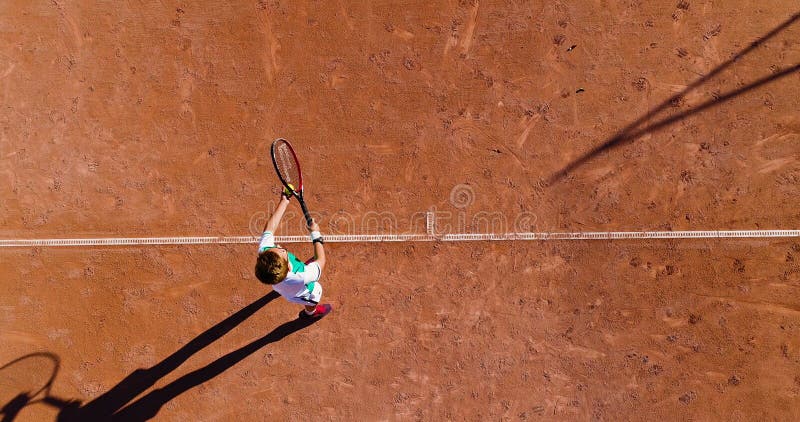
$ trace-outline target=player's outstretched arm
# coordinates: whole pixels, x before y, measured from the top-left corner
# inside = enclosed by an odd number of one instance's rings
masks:
[[[278,206],[273,214],[269,219],[265,225],[263,231],[267,231],[275,233],[282,218],[288,206],[289,202],[289,196],[285,192],[281,193],[281,198]]]
[[[326,259],[325,252],[318,224],[314,220],[309,228],[309,229],[313,243],[314,251],[314,260],[319,266],[321,271],[325,269]]]

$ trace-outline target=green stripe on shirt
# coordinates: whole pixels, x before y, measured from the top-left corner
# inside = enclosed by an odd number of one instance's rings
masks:
[[[286,251],[292,268],[291,272],[295,273],[305,272],[305,266],[304,262],[298,259],[295,255],[290,252]]]

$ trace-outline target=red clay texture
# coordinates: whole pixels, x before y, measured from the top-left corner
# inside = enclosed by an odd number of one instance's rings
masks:
[[[800,16],[795,3],[785,1],[571,2],[491,1],[292,1],[114,2],[5,0],[0,7],[0,239],[257,235],[281,193],[267,150],[275,137],[291,139],[303,166],[307,201],[325,234],[426,233],[425,212],[435,213],[437,233],[799,229],[800,180]],[[253,276],[256,245],[0,248],[0,413],[12,420],[156,419],[161,420],[534,420],[547,418],[587,420],[800,420],[800,239],[773,239],[360,243],[327,243],[328,267],[321,281],[334,311],[320,320],[297,320],[300,308],[277,298]],[[278,235],[305,234],[299,208],[293,204]],[[311,244],[289,244],[301,259],[311,254]]]

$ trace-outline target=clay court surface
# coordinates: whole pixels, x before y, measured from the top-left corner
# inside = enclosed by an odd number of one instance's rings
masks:
[[[277,202],[279,186],[267,152],[273,138],[291,139],[303,164],[308,202],[326,234],[425,233],[420,216],[433,211],[441,233],[799,229],[800,182],[800,17],[797,2],[484,1],[308,2],[254,1],[6,1],[0,4],[0,239],[23,239],[250,235]],[[328,243],[329,267],[321,280],[334,313],[309,326],[295,321],[299,307],[276,297],[253,277],[256,244],[218,245],[0,248],[0,404],[5,420],[107,419],[206,420],[660,420],[797,420],[800,416],[800,238],[694,240]],[[304,234],[298,207],[294,204],[280,235]],[[308,243],[287,246],[303,258],[312,252]]]

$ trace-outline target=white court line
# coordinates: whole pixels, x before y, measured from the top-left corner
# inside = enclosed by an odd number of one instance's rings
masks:
[[[324,236],[326,243],[407,242],[439,241],[452,242],[475,241],[513,241],[584,240],[660,239],[701,239],[746,238],[775,238],[800,237],[800,230],[746,230],[742,231],[664,231],[642,232],[553,232],[457,234],[433,235],[429,234],[335,235]],[[160,245],[229,244],[254,244],[259,242],[259,238],[252,236],[230,236],[228,237],[160,237],[138,238],[96,238],[74,239],[16,239],[0,240],[0,247],[39,247]],[[278,243],[297,243],[310,242],[309,236],[275,236]]]
[[[592,240],[648,239],[771,238],[800,237],[800,230],[679,231],[576,232],[532,232],[510,233],[486,233],[436,234],[434,212],[428,212],[426,218],[426,234],[325,235],[325,241],[331,243],[403,242],[443,241],[448,242],[479,241],[507,241]],[[258,243],[260,239],[255,236],[226,236],[224,237],[163,237],[129,238],[15,239],[0,240],[0,247],[39,247],[161,245],[228,244],[251,244]],[[299,243],[310,242],[309,236],[276,236],[276,243]]]
[[[800,230],[749,230],[745,231],[686,231],[622,232],[579,232],[569,233],[565,232],[537,233],[478,234],[450,234],[440,236],[438,240],[445,241],[493,241],[534,240],[540,241],[553,240],[612,240],[635,239],[675,239],[722,238],[765,238],[788,237],[800,237]]]
[[[0,240],[0,247],[33,247],[56,246],[116,246],[139,245],[184,245],[207,244],[259,244],[259,237],[249,236],[227,236],[225,237],[160,237],[138,238],[96,238],[74,239],[20,239]],[[325,235],[325,243],[393,242],[414,241],[432,241],[436,239],[426,235]],[[276,243],[297,243],[310,242],[309,236],[275,236]]]

